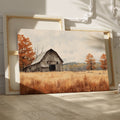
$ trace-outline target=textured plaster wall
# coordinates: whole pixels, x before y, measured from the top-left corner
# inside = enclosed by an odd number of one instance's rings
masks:
[[[94,0],[94,15],[90,21],[87,24],[81,23],[77,21],[72,21],[69,19],[67,18],[73,18],[77,17],[78,18],[82,18],[87,12],[88,14],[89,7],[88,9],[89,4],[89,0],[0,0],[0,46],[0,93],[4,93],[4,88],[5,84],[4,79],[4,56],[3,58],[4,53],[3,40],[4,42],[3,33],[3,22],[2,15],[6,14],[8,15],[12,15],[31,16],[39,15],[58,16],[64,18],[65,18],[65,26],[66,28],[85,29],[103,29],[101,28],[111,29],[113,32],[113,41],[112,45],[113,49],[113,55],[114,67],[115,77],[116,87],[117,89],[117,84],[120,83],[120,54],[119,56],[120,50],[120,29],[119,20],[117,21],[118,18],[120,18],[120,11],[118,11],[118,12],[115,19],[112,15],[111,4],[111,0]],[[116,5],[119,9],[120,7],[120,0],[116,0]]]

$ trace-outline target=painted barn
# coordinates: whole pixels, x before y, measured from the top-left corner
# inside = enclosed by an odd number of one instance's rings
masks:
[[[54,49],[49,49],[47,52],[43,53],[42,53],[35,59],[31,65],[25,68],[24,69],[25,72],[42,72],[57,71],[62,71],[63,69],[63,61],[56,51],[52,50]]]

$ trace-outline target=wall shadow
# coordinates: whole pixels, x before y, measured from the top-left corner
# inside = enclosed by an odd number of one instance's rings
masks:
[[[14,0],[8,1],[10,0],[2,0],[0,5],[0,9],[1,13],[5,14],[3,13],[14,15],[12,14],[19,15],[27,15],[25,16],[30,15],[40,14],[43,15],[46,13],[46,0],[30,0],[32,1],[28,0],[24,0],[18,1]]]

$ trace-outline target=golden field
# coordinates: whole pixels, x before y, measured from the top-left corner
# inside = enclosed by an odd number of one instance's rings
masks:
[[[21,82],[20,87],[21,94],[26,94],[43,93],[58,93],[75,92],[79,92],[96,91],[105,91],[109,90],[108,75],[107,71],[99,70],[95,71],[91,71],[77,72],[69,72],[71,71],[63,72],[25,72],[21,72],[20,75]]]

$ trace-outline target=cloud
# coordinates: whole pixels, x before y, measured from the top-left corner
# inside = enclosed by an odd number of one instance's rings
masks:
[[[19,33],[19,34],[23,34],[27,37],[29,37],[34,47],[38,46],[40,52],[42,48],[45,52],[46,51],[51,48],[55,50],[61,57],[65,63],[68,62],[84,62],[87,54],[90,53],[92,53],[97,61],[100,57],[102,53],[105,53],[105,45],[104,41],[103,34],[102,32],[89,32],[71,31],[53,31],[41,30],[25,29],[21,29]]]

